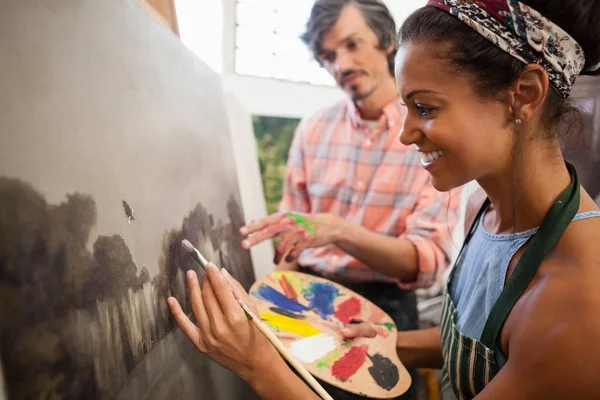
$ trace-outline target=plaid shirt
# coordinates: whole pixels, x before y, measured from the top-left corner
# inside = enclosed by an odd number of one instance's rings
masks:
[[[402,287],[409,289],[431,286],[448,267],[451,248],[451,231],[455,225],[461,189],[452,191],[451,195],[439,192],[429,183],[429,174],[421,165],[421,157],[414,146],[406,147],[398,139],[406,111],[398,99],[387,105],[374,132],[363,122],[353,102],[348,99],[302,120],[297,129],[290,149],[280,210],[310,213],[329,213],[341,216],[380,234],[410,240],[416,248],[418,255],[418,279],[413,282],[400,282],[374,271],[334,245],[304,250],[300,256],[299,264],[313,269],[328,278],[345,281],[373,281],[396,282]]]

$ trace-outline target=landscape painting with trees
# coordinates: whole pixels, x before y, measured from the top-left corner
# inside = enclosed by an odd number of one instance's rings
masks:
[[[0,289],[1,343],[5,373],[11,396],[18,399],[37,398],[91,399],[112,397],[115,388],[122,388],[129,375],[158,341],[162,340],[174,327],[166,302],[168,296],[178,297],[190,312],[184,280],[185,271],[193,269],[201,273],[180,244],[185,237],[212,261],[237,273],[239,279],[247,284],[253,281],[251,269],[240,270],[239,266],[248,266],[248,254],[229,250],[225,244],[242,240],[238,230],[243,217],[239,206],[232,196],[227,203],[229,222],[217,221],[200,203],[191,211],[180,225],[163,233],[161,255],[157,261],[158,273],[151,279],[147,266],[137,266],[124,238],[120,234],[91,236],[98,217],[95,202],[91,196],[79,193],[68,194],[65,200],[57,205],[48,204],[42,195],[29,185],[19,180],[0,177]],[[87,243],[93,243],[89,251]]]

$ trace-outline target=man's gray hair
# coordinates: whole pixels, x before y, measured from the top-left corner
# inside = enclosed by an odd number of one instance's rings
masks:
[[[396,28],[394,20],[387,6],[381,0],[317,0],[312,8],[311,13],[306,25],[306,31],[301,35],[301,39],[311,50],[316,60],[321,61],[319,57],[322,51],[321,42],[324,36],[335,24],[344,8],[349,5],[355,6],[362,14],[367,24],[375,34],[379,41],[379,48],[383,50],[388,49],[393,43],[395,46]],[[394,61],[396,50],[394,45],[394,49],[388,57],[388,66],[391,75],[394,75]]]

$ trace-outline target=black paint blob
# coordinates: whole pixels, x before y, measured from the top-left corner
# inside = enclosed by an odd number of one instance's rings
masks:
[[[270,307],[270,310],[275,313],[286,316],[290,318],[297,319],[305,319],[305,316],[300,314],[295,313],[287,310],[276,307]]]
[[[391,360],[379,354],[372,355],[367,355],[373,364],[372,366],[368,368],[369,372],[378,385],[384,389],[389,391],[395,387],[399,380],[399,372],[397,367],[391,361]]]

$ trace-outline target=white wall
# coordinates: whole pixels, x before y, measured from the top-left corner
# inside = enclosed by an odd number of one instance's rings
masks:
[[[300,118],[304,116],[312,114],[317,110],[341,100],[344,96],[343,92],[337,88],[290,82],[244,76],[231,73],[221,75],[224,92],[233,95],[251,115],[257,115]]]

